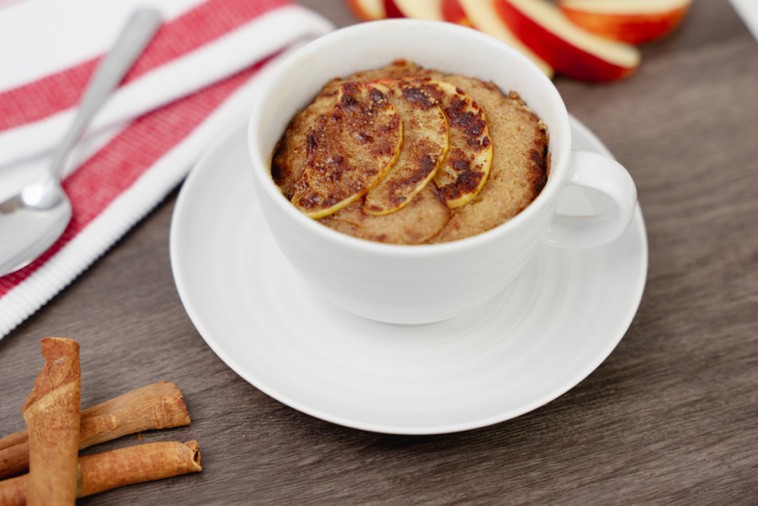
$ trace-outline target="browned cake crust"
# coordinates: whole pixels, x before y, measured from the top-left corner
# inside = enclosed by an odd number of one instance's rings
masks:
[[[319,221],[325,225],[344,233],[360,238],[378,242],[409,245],[426,243],[436,236],[449,221],[452,212],[441,200],[432,185],[426,185],[411,203],[394,213],[379,216],[369,214],[363,211],[361,202],[356,202],[336,213]]]
[[[272,159],[272,176],[287,198],[291,200],[297,181],[301,178],[307,156],[308,132],[316,128],[320,118],[334,107],[342,84],[346,82],[368,82],[390,79],[432,79],[449,83],[471,96],[484,113],[488,130],[488,138],[492,145],[492,161],[486,181],[474,198],[459,207],[448,209],[445,196],[439,189],[440,175],[431,181],[404,209],[382,216],[372,216],[363,209],[363,199],[359,199],[343,209],[319,220],[324,225],[354,236],[374,241],[403,244],[435,243],[452,241],[479,234],[511,219],[528,206],[539,194],[545,185],[549,171],[548,134],[545,126],[516,93],[504,94],[496,85],[471,77],[445,74],[399,59],[387,67],[359,72],[347,77],[330,81],[308,107],[294,117],[276,147]]]

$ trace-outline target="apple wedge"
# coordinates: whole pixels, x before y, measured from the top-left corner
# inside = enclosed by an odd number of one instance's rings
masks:
[[[365,21],[369,21],[383,19],[387,17],[384,5],[384,0],[347,0],[348,5],[357,17]]]
[[[468,20],[474,28],[503,42],[517,50],[526,56],[536,64],[548,77],[552,77],[554,73],[553,69],[547,62],[519,40],[499,16],[492,0],[456,0],[463,11]]]
[[[384,0],[384,8],[386,12],[386,17],[391,18],[407,18],[437,21],[444,21],[441,4],[443,0]]]
[[[623,78],[634,72],[640,64],[640,53],[636,48],[630,45],[606,39],[593,34],[577,26],[556,7],[552,4],[542,0],[494,0],[496,9],[503,21],[522,42],[538,55],[546,60],[558,73],[569,77],[590,81],[608,81]]]
[[[403,138],[403,125],[398,112],[384,92],[375,85],[368,83],[347,82],[341,85],[336,103],[328,112],[320,116],[316,126],[307,133],[306,146],[306,158],[302,174],[295,184],[291,202],[305,214],[315,219],[323,218],[345,207],[362,196],[380,181],[383,176],[393,167],[399,156]]]
[[[443,0],[441,5],[442,15],[445,21],[451,22],[457,24],[471,27],[473,26],[471,22],[460,4],[459,0]]]
[[[398,160],[376,186],[369,190],[366,195],[363,207],[366,213],[379,216],[394,213],[408,204],[431,181],[448,151],[449,127],[445,114],[435,99],[428,94],[425,89],[408,80],[382,80],[375,84],[390,100],[396,109],[403,123],[403,141]]]
[[[692,0],[560,0],[558,5],[562,12],[575,23],[588,31],[604,37],[637,45],[655,40],[669,34],[678,26],[690,7]]]

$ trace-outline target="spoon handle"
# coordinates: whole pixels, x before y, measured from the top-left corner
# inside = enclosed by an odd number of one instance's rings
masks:
[[[50,168],[51,176],[59,178],[67,157],[72,148],[80,139],[91,119],[118,85],[156,32],[162,21],[161,13],[155,8],[141,8],[134,12],[130,17],[110,52],[105,56],[95,70],[87,87],[84,92],[74,121],[56,150]]]

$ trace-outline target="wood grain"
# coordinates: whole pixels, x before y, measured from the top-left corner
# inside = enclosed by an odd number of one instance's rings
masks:
[[[239,378],[217,358],[193,328],[176,294],[168,256],[168,237],[175,192],[72,285],[0,343],[0,431],[4,434],[24,429],[20,410],[40,367],[39,340],[44,335],[72,336],[81,342],[82,396],[85,406],[161,379],[175,381],[184,394],[193,420],[191,427],[143,434],[144,441],[198,439],[203,450],[203,473],[119,489],[83,500],[79,504],[457,504],[631,504],[758,504],[758,137],[758,45],[725,0],[697,1],[679,32],[643,49],[643,66],[633,78],[617,84],[596,85],[560,79],[555,81],[571,112],[595,131],[632,173],[638,185],[650,241],[650,271],[642,305],[628,333],[610,357],[580,385],[544,407],[516,419],[487,428],[446,436],[402,437],[361,432],[314,419],[276,402]],[[341,0],[302,1],[341,25],[356,22]],[[136,435],[87,450],[93,452],[137,443]]]

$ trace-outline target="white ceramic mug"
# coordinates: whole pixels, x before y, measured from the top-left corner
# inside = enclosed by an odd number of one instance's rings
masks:
[[[526,58],[501,42],[476,31],[446,23],[406,20],[389,20],[361,24],[333,32],[312,42],[295,52],[273,70],[260,88],[249,121],[248,137],[255,189],[265,219],[276,242],[296,270],[316,289],[314,296],[325,297],[349,312],[386,323],[425,323],[448,319],[493,297],[511,283],[543,244],[573,248],[597,246],[614,240],[626,229],[632,218],[636,203],[636,189],[627,171],[612,159],[592,153],[572,151],[569,117],[564,104],[552,82]],[[504,92],[516,91],[547,125],[550,138],[551,165],[548,180],[540,195],[522,212],[504,224],[476,236],[444,244],[406,246],[383,244],[355,238],[327,228],[298,211],[282,194],[271,178],[270,165],[273,150],[291,118],[308,104],[328,80],[362,70],[380,68],[401,57],[428,68],[475,77],[496,83]],[[556,215],[558,197],[568,184],[592,188],[606,195],[614,205],[609,213],[591,219]]]

